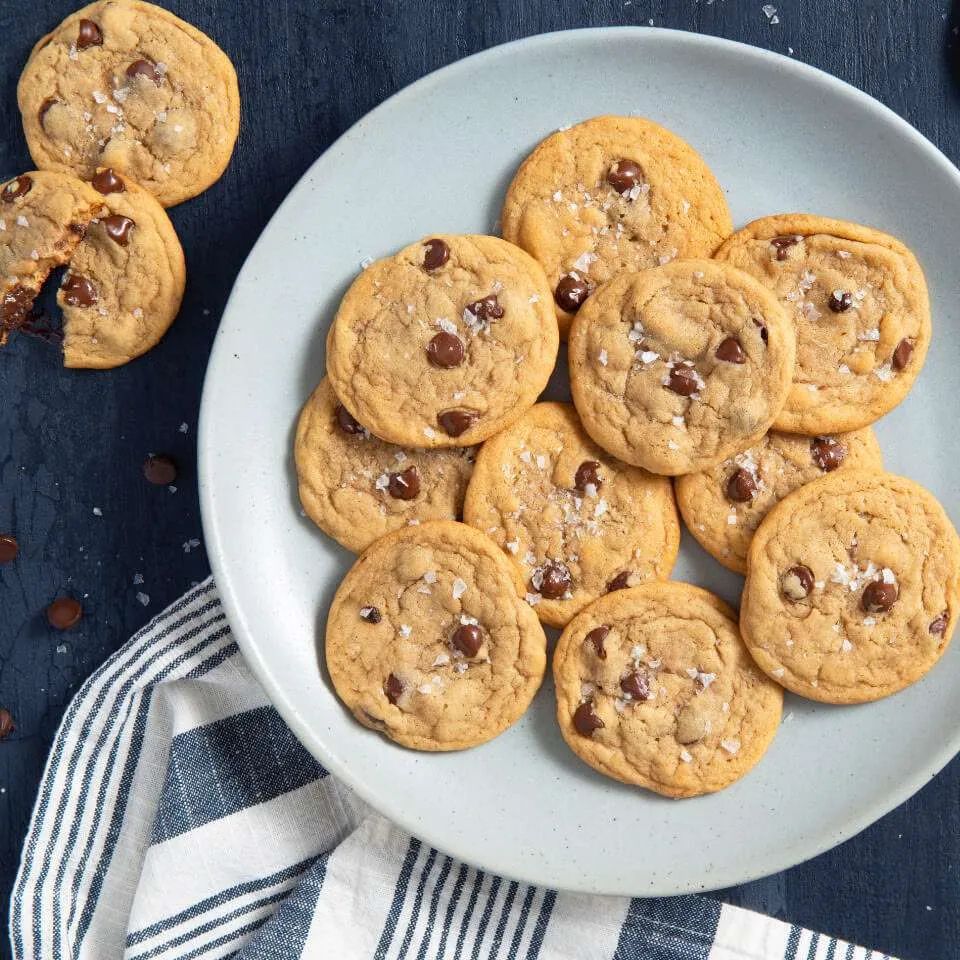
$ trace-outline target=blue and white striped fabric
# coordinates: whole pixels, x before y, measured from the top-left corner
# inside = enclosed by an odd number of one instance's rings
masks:
[[[10,930],[16,960],[215,960],[293,960],[301,957],[480,960],[484,958],[570,960],[866,960],[880,955],[700,896],[650,900],[564,894],[509,881],[453,861],[378,817],[328,774],[296,741],[247,669],[225,620],[214,585],[209,579],[156,618],[87,681],[67,711],[49,759],[26,844],[12,902]]]

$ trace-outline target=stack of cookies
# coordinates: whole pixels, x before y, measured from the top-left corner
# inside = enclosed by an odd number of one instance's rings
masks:
[[[301,499],[308,516],[344,546],[362,554],[333,599],[326,632],[326,660],[336,691],[360,722],[411,748],[445,751],[479,744],[501,732],[524,712],[540,684],[547,660],[545,625],[563,628],[552,657],[559,729],[574,752],[602,774],[670,796],[687,797],[723,788],[753,768],[771,743],[780,722],[784,689],[825,702],[857,703],[892,694],[926,673],[948,645],[960,607],[960,542],[940,504],[913,482],[885,473],[871,425],[903,399],[922,367],[931,332],[924,273],[909,250],[893,237],[855,224],[809,215],[768,216],[734,233],[722,190],[702,159],[679,137],[643,118],[599,117],[554,133],[524,161],[506,194],[502,237],[434,235],[368,267],[348,289],[328,335],[327,374],[301,412],[295,449]],[[739,613],[697,586],[668,581],[680,543],[678,504],[685,526],[720,563],[747,576]],[[554,367],[560,338],[567,338],[573,404],[536,402]]]
[[[229,162],[239,130],[239,96],[235,71],[223,51],[205,35],[167,11],[140,0],[101,0],[74,13],[35,45],[18,84],[18,100],[29,150],[39,170],[17,176],[0,189],[0,345],[6,342],[11,332],[29,326],[33,304],[53,268],[68,266],[56,299],[63,312],[64,361],[67,367],[106,368],[121,365],[151,349],[177,316],[186,280],[183,250],[165,209],[199,194],[219,178]]]

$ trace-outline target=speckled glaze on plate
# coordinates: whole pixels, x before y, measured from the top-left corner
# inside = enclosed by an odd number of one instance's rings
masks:
[[[953,261],[960,234],[960,173],[924,138],[882,105],[830,76],[779,55],[709,37],[642,27],[551,33],[495,48],[432,74],[390,99],[356,124],[314,164],[280,208],[243,268],[221,324],[205,384],[199,439],[202,506],[207,547],[229,618],[243,652],[292,729],[323,764],[387,816],[443,851],[502,875],[564,889],[636,895],[662,895],[727,886],[791,866],[853,835],[916,791],[960,749],[960,646],[954,644],[934,670],[917,685],[885,701],[859,707],[830,707],[786,697],[784,723],[763,762],[739,783],[710,797],[674,802],[607,780],[581,763],[566,747],[555,724],[552,686],[546,683],[523,720],[494,741],[466,752],[427,757],[403,750],[357,724],[334,696],[318,652],[328,603],[352,558],[299,515],[291,440],[299,408],[323,374],[323,340],[339,299],[365,257],[384,256],[427,232],[493,232],[505,188],[520,161],[544,135],[564,124],[603,113],[639,113],[677,131],[703,155],[727,191],[736,226],[762,215],[798,209],[867,223],[897,235],[916,251],[931,285],[935,333],[924,371],[908,399],[876,427],[888,469],[913,477],[937,495],[956,523],[960,518],[959,438],[956,429],[956,370],[960,368],[960,282]],[[735,603],[742,583],[685,538],[674,576],[702,585]],[[565,375],[560,373],[548,395],[568,398]],[[263,323],[265,303],[282,322]]]

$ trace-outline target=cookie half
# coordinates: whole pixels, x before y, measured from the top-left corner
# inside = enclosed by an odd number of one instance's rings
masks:
[[[526,586],[527,598],[543,622],[562,627],[588,603],[605,593],[669,576],[679,548],[679,524],[670,481],[617,460],[591,441],[571,404],[538,403],[508,429],[485,443],[480,452],[464,505],[464,520],[489,536],[506,552]]]
[[[565,740],[579,757],[604,775],[678,799],[718,791],[746,774],[761,758],[773,740],[781,718],[783,692],[756,668],[740,638],[734,612],[715,596],[695,586],[676,582],[651,583],[603,597],[578,614],[563,631],[553,658],[558,723]]]
[[[70,172],[89,180],[99,168],[108,166],[128,174],[157,197],[164,206],[171,206],[202,192],[219,178],[228,164],[238,134],[240,110],[236,73],[228,57],[208,36],[166,10],[140,0],[102,0],[76,11],[36,44],[19,80],[17,95],[28,146],[35,163],[41,168]]]
[[[748,449],[705,471],[678,477],[675,483],[677,501],[686,526],[703,547],[724,566],[738,573],[746,573],[748,548],[754,532],[771,508],[796,489],[835,470],[850,468],[882,468],[881,449],[872,430],[865,428],[851,433],[813,437],[771,431]]]
[[[870,424],[889,412],[905,397],[923,365],[931,336],[929,299],[923,271],[912,252],[897,239],[879,231],[853,223],[805,214],[787,214],[759,219],[730,237],[716,253],[717,258],[747,271],[773,291],[788,312],[797,332],[797,362],[793,385],[774,427],[779,430],[808,434],[848,431]]]
[[[932,495],[913,481],[880,471],[846,469],[810,483],[785,498],[763,520],[751,543],[740,617],[744,639],[758,665],[784,687],[811,699],[834,703],[856,703],[875,700],[898,691],[922,677],[947,649],[960,609],[960,539],[941,506]]]
[[[354,281],[340,305],[327,339],[327,372],[335,392],[353,416],[378,437],[404,446],[441,447],[474,445],[505,428],[533,404],[552,372],[558,349],[558,330],[543,272],[537,263],[519,248],[493,237],[438,235],[406,247],[394,256],[372,264]]]
[[[587,432],[601,446],[620,459],[659,474],[678,475],[702,470],[749,446],[765,433],[780,411],[789,389],[794,365],[794,333],[786,314],[768,290],[741,270],[713,261],[685,260],[637,273],[622,274],[598,289],[579,312],[570,333],[569,356],[572,396]]]
[[[546,663],[546,638],[535,613],[517,594],[513,569],[493,542],[471,527],[450,521],[432,521],[390,533],[367,550],[346,575],[331,604],[326,631],[326,664],[337,693],[359,722],[410,748],[432,751],[454,750],[478,745],[500,734],[524,713],[541,683]]]
[[[91,183],[101,196],[102,209],[90,224],[82,241],[77,245],[56,297],[64,315],[64,359],[66,367],[103,369],[119,366],[145,353],[159,342],[179,312],[186,281],[185,259],[177,234],[163,206],[146,190],[127,177],[107,168],[96,173]]]
[[[0,308],[0,345],[5,344],[10,333],[23,325],[41,288],[52,270],[69,262],[89,223],[102,207],[102,197],[87,184],[70,175],[46,171],[31,171],[6,182],[0,189],[0,281],[3,299]]]
[[[294,449],[300,498],[307,515],[329,535],[351,551],[359,552],[387,533],[428,519],[459,519],[475,455],[475,448],[452,448],[432,451],[401,447],[379,440],[362,427],[342,406],[325,377],[305,404],[298,420]]]
[[[545,138],[522,164],[508,189],[502,212],[503,237],[529,251],[542,265],[549,281],[562,334],[566,335],[573,317],[597,286],[620,273],[657,266],[678,258],[708,257],[733,228],[722,188],[698,153],[677,135],[651,121],[635,117],[601,116],[574,125]]]

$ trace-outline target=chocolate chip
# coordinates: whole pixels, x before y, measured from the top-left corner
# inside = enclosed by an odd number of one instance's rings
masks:
[[[382,617],[378,608],[371,605],[361,607],[359,614],[361,619],[369,623],[374,624],[381,622]]]
[[[146,59],[140,59],[130,64],[125,71],[128,78],[135,79],[138,75],[148,79],[158,86],[162,83],[164,75],[153,61]]]
[[[171,457],[161,454],[151,454],[144,460],[142,468],[145,479],[152,484],[166,486],[174,483],[177,478],[177,467],[175,462]]]
[[[761,321],[753,317],[752,322],[759,330],[761,338],[764,344],[768,343],[768,330],[765,324]]]
[[[351,435],[364,434],[364,428],[346,409],[342,404],[338,404],[336,408],[336,416],[337,424],[343,432]]]
[[[12,563],[17,557],[19,549],[18,542],[13,536],[7,535],[0,535],[0,564],[5,564]]]
[[[775,249],[775,257],[777,261],[783,261],[788,258],[787,250],[799,242],[800,237],[796,236],[781,236],[770,239],[770,243]]]
[[[433,365],[442,368],[453,368],[459,366],[464,360],[465,352],[463,343],[457,335],[449,332],[441,331],[431,338],[426,349],[428,359]]]
[[[930,622],[928,630],[931,635],[943,637],[945,635],[949,621],[949,615],[948,611],[944,611],[936,617]]]
[[[504,316],[504,309],[500,304],[496,295],[489,295],[468,305],[466,309],[480,321],[484,321],[500,319]]]
[[[758,488],[756,477],[749,471],[743,468],[738,468],[729,478],[726,484],[726,496],[731,502],[744,503],[751,501],[756,495]]]
[[[95,287],[87,278],[72,273],[67,275],[61,285],[61,289],[63,293],[63,301],[66,305],[88,307],[98,302],[98,295]]]
[[[838,468],[846,457],[847,451],[845,445],[832,437],[814,437],[810,443],[811,455],[816,465],[825,472],[830,472]]]
[[[395,705],[403,693],[404,689],[402,681],[394,674],[390,673],[385,682],[383,688],[385,694],[390,703]]]
[[[556,303],[564,310],[569,313],[576,313],[590,295],[590,288],[586,281],[573,274],[567,274],[560,279],[555,289],[554,298]]]
[[[620,683],[621,690],[632,698],[638,700],[648,698],[650,693],[650,684],[647,675],[638,671],[634,671],[621,678]]]
[[[396,499],[403,500],[413,500],[419,495],[421,486],[419,472],[415,466],[410,466],[406,470],[389,474],[388,481],[388,489],[391,496]]]
[[[602,478],[600,474],[600,462],[592,460],[586,460],[581,463],[576,472],[574,480],[575,488],[581,492],[585,492],[587,487],[592,486],[596,491],[602,484]]]
[[[809,596],[815,585],[815,579],[812,570],[804,565],[796,565],[787,570],[781,580],[781,591],[786,598],[795,602],[802,600]]]
[[[642,168],[632,160],[621,159],[614,163],[610,168],[607,174],[607,181],[618,193],[623,194],[627,193],[640,183],[643,177]]]
[[[890,609],[897,600],[899,595],[899,590],[896,583],[889,583],[879,580],[871,582],[864,590],[861,599],[861,605],[864,611],[871,613],[885,612]]]
[[[681,396],[689,397],[698,391],[701,385],[695,370],[692,365],[688,364],[677,364],[671,368],[666,386],[671,390]]]
[[[831,294],[828,300],[828,306],[831,311],[837,313],[842,313],[847,311],[853,306],[853,298],[850,292],[838,290],[834,290]]]
[[[122,246],[127,246],[129,239],[129,232],[135,225],[135,221],[125,216],[114,214],[103,218],[102,220],[107,234],[112,240]]]
[[[571,586],[571,575],[566,565],[560,562],[552,562],[545,565],[540,572],[540,587],[536,587],[534,578],[531,579],[531,588],[547,599],[561,599]]]
[[[483,636],[479,626],[468,624],[458,628],[451,637],[451,642],[454,648],[459,651],[467,658],[474,658],[483,644]]]
[[[606,587],[606,592],[608,593],[626,589],[630,586],[629,582],[632,572],[627,570],[616,575],[613,579],[609,581]]]
[[[0,708],[0,741],[8,738],[16,729],[14,719],[10,711],[5,708]]]
[[[94,176],[91,181],[92,186],[99,192],[104,195],[116,192],[125,192],[125,186],[123,180],[116,174],[112,168],[106,168],[97,172]]]
[[[81,19],[79,23],[78,38],[77,36],[76,46],[78,50],[83,50],[93,46],[101,46],[103,42],[102,32],[97,24],[91,20],[87,19]]]
[[[734,337],[727,337],[718,346],[715,353],[716,358],[722,361],[735,364],[744,364],[746,361],[746,356],[739,341]]]
[[[33,182],[29,176],[23,175],[8,182],[4,187],[0,196],[3,202],[10,203],[17,199],[22,197],[28,193],[32,188]]]
[[[591,702],[584,702],[578,706],[573,715],[573,724],[578,733],[586,737],[591,737],[596,730],[604,727],[604,723],[594,711],[593,706]]]
[[[22,326],[26,320],[35,298],[35,293],[21,286],[17,286],[4,293],[2,303],[0,307],[0,344],[6,341],[6,332]]]
[[[66,630],[76,625],[82,617],[82,606],[74,597],[60,597],[53,601],[47,608],[47,618],[50,625],[59,630]]]
[[[458,437],[468,430],[476,421],[479,416],[476,412],[462,409],[449,409],[439,413],[437,418],[439,426],[451,437]]]
[[[903,370],[909,362],[914,349],[913,343],[908,339],[904,338],[899,342],[892,355],[891,364],[892,368],[898,371]]]
[[[424,244],[425,251],[424,252],[423,267],[430,272],[438,269],[448,262],[450,251],[448,244],[442,239],[435,238],[426,241]]]
[[[596,654],[599,659],[606,659],[606,651],[604,646],[604,642],[611,629],[609,625],[602,625],[595,628],[586,634],[584,641],[592,645]]]

